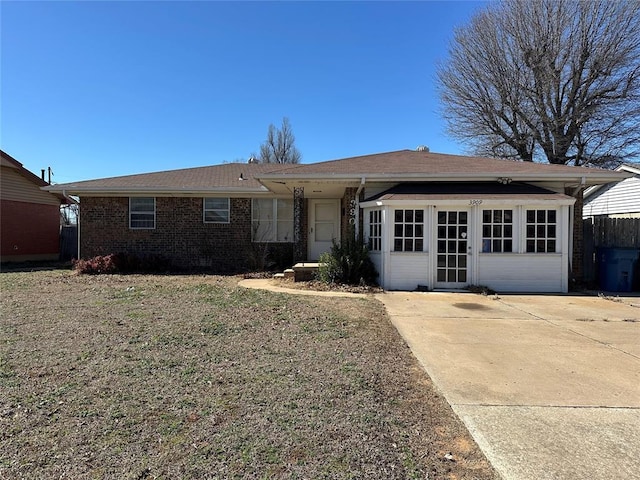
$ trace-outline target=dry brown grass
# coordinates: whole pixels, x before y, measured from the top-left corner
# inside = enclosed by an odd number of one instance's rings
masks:
[[[78,276],[68,271],[0,273],[1,302],[0,341],[0,478],[131,478],[195,479],[250,478],[416,478],[487,479],[496,477],[475,444],[421,369],[389,321],[381,305],[373,299],[327,299],[286,295],[238,288],[236,278],[209,276]],[[454,461],[444,458],[451,451]]]

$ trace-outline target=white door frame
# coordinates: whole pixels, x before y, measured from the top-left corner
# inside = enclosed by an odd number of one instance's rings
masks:
[[[333,240],[340,243],[341,236],[340,199],[310,199],[308,204],[309,212],[308,239],[308,260],[313,261],[317,261],[321,253],[330,251],[332,244],[332,240],[324,241],[316,241],[317,226],[316,223],[323,223],[325,228],[332,221],[324,222],[317,222],[316,217],[316,206],[320,204],[330,204],[334,213],[333,228]]]
[[[460,289],[472,284],[472,277],[474,264],[472,255],[474,242],[472,214],[474,209],[468,207],[449,205],[451,206],[437,206],[431,219],[432,239],[432,261],[434,288],[439,289]],[[456,222],[440,225],[438,217],[440,212],[458,212]],[[459,215],[460,211],[466,213],[466,228],[461,228]],[[456,237],[450,238],[449,230],[452,226],[456,231]],[[440,239],[439,228],[445,228],[445,237]],[[459,281],[462,270],[464,273],[464,281]],[[455,251],[451,250],[455,244]],[[451,281],[454,276],[456,281]],[[463,261],[464,267],[460,266]],[[443,281],[443,271],[445,276]]]

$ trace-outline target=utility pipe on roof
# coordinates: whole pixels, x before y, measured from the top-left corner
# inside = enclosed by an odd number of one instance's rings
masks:
[[[360,184],[356,192],[355,199],[355,232],[356,238],[358,238],[359,232],[360,213],[359,198],[362,191],[366,182],[365,177],[361,177]]]

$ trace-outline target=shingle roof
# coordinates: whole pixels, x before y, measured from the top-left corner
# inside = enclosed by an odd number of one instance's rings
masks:
[[[579,184],[581,176],[587,178],[586,184],[606,183],[626,178],[630,174],[590,168],[543,164],[487,158],[442,154],[423,151],[402,150],[393,152],[374,154],[310,164],[273,164],[235,163],[116,177],[62,184],[46,188],[51,191],[74,193],[127,192],[184,192],[199,193],[219,191],[224,192],[266,192],[268,187],[274,188],[283,180],[357,180],[366,176],[368,180],[411,181],[477,181],[494,179],[498,176],[512,177],[516,180],[562,180]]]
[[[207,191],[225,189],[241,191],[264,190],[263,186],[254,177],[259,174],[272,173],[287,167],[289,165],[273,164],[239,163],[230,163],[218,165],[123,176],[76,182],[56,185],[56,189],[65,189],[72,192],[77,191],[133,191],[137,190],[178,191]]]
[[[602,172],[602,170],[592,168],[545,164],[490,158],[444,154],[425,151],[405,150],[374,154],[309,164],[294,165],[275,173],[279,176],[300,176],[326,174],[331,175],[356,175],[367,174],[400,175],[415,174],[434,175],[492,173],[506,174],[510,173],[519,174],[546,172],[550,174],[559,174],[564,173],[574,175],[593,173],[595,171]]]

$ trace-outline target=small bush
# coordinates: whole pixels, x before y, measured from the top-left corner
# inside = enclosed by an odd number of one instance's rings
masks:
[[[339,283],[353,285],[375,285],[378,274],[369,256],[369,251],[362,238],[356,239],[354,232],[350,232],[344,242],[340,244],[334,242],[330,252],[324,253],[320,256],[319,263],[320,263],[317,276],[320,281],[327,283]]]
[[[158,255],[135,255],[122,253],[100,256],[96,256],[89,259],[81,259],[73,262],[74,269],[81,274],[105,274],[138,272],[143,273],[156,273],[166,271],[170,268],[170,264],[168,260]]]

